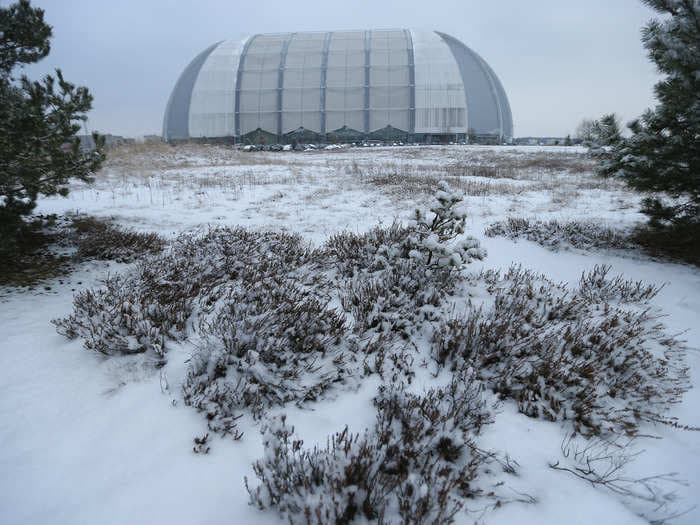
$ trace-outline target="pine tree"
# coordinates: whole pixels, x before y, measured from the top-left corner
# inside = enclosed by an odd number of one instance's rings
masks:
[[[596,121],[596,141],[601,146],[614,146],[620,142],[622,138],[619,120],[617,116],[613,113],[604,115],[599,121]]]
[[[618,142],[609,159],[602,163],[600,171],[603,175],[620,176],[634,189],[656,194],[645,199],[642,211],[649,216],[651,226],[700,226],[700,0],[642,0],[649,6],[665,17],[652,21],[642,30],[642,41],[651,59],[665,78],[654,87],[658,104],[629,125],[633,136]]]
[[[8,257],[16,250],[17,236],[24,228],[23,218],[32,212],[39,195],[68,194],[67,182],[71,177],[90,182],[92,173],[99,168],[104,158],[102,151],[103,139],[95,135],[96,151],[89,153],[82,152],[76,134],[92,105],[92,97],[86,87],[77,87],[65,80],[60,70],[56,70],[56,77],[48,75],[40,81],[31,81],[24,75],[16,79],[12,72],[19,66],[36,62],[48,55],[50,48],[51,26],[45,23],[43,10],[31,6],[29,0],[21,0],[5,8],[0,8],[0,257]]]

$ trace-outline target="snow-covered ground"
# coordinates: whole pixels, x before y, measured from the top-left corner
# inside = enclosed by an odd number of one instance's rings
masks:
[[[241,153],[217,147],[162,147],[119,150],[91,185],[75,184],[68,198],[41,199],[37,213],[80,212],[114,218],[123,225],[168,236],[206,225],[239,225],[259,229],[282,229],[297,232],[317,244],[339,230],[362,232],[375,225],[405,219],[428,199],[436,181],[445,179],[466,193],[469,233],[480,239],[489,256],[467,269],[504,268],[515,262],[560,281],[573,283],[596,264],[610,264],[613,273],[665,286],[653,302],[664,311],[667,329],[687,342],[691,381],[700,384],[700,270],[690,266],[656,261],[628,252],[566,250],[555,253],[530,242],[484,237],[484,227],[507,216],[591,220],[622,228],[644,220],[637,212],[639,199],[616,182],[594,178],[586,152],[574,148],[428,147],[369,148],[311,152]],[[212,437],[212,451],[206,455],[192,453],[192,439],[207,429],[202,416],[181,402],[178,384],[191,350],[186,344],[171,346],[168,367],[159,375],[131,358],[105,357],[83,350],[80,340],[68,341],[57,334],[50,320],[71,312],[73,292],[96,284],[109,273],[123,270],[126,265],[86,262],[73,273],[30,290],[0,289],[0,524],[68,523],[75,524],[167,523],[171,524],[280,523],[274,512],[260,512],[249,506],[242,478],[253,478],[252,463],[264,453],[257,424],[245,419],[240,426],[245,435],[240,442]],[[567,433],[559,424],[527,418],[506,401],[480,439],[479,446],[507,454],[520,464],[517,477],[509,477],[499,493],[512,495],[512,501],[493,510],[477,501],[458,516],[458,523],[644,523],[623,500],[609,492],[547,465],[562,459],[561,444]],[[680,514],[673,523],[700,524],[700,433],[656,426],[642,429],[650,436],[636,440],[636,450],[644,450],[626,470],[634,478],[675,472],[686,483],[670,486],[678,498],[657,515]],[[326,436],[347,426],[358,432],[374,423],[372,403],[379,380],[370,378],[356,391],[338,393],[305,409],[286,407],[283,411],[308,446],[325,443]],[[700,391],[693,387],[672,413],[685,425],[700,426]],[[430,387],[429,377],[415,388]]]

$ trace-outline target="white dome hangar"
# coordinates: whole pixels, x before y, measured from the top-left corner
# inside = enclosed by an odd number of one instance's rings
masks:
[[[259,34],[240,40],[222,41],[204,50],[184,70],[173,89],[164,115],[163,138],[168,141],[199,139],[229,139],[247,143],[265,143],[302,141],[405,140],[411,142],[438,142],[464,138],[469,134],[491,142],[509,140],[513,134],[512,115],[506,94],[497,76],[481,57],[454,37],[438,32],[407,30],[350,31]]]

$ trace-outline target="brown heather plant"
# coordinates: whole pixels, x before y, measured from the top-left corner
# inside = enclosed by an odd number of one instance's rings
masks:
[[[486,228],[485,235],[489,237],[504,236],[513,240],[523,238],[537,243],[545,247],[555,250],[569,246],[581,249],[613,249],[632,250],[646,254],[651,257],[688,263],[700,267],[700,243],[697,242],[698,232],[696,227],[677,227],[666,230],[656,230],[644,225],[638,225],[625,230],[604,225],[591,219],[563,221],[553,220],[546,221],[515,217],[508,217],[507,219],[493,223]]]
[[[421,397],[392,387],[383,387],[375,402],[377,417],[374,427],[361,434],[351,434],[347,428],[331,436],[325,448],[303,449],[303,441],[294,438],[294,428],[287,425],[285,416],[271,420],[263,429],[265,458],[256,462],[253,467],[260,484],[254,488],[246,481],[252,504],[261,509],[272,508],[291,524],[353,523],[367,520],[382,523],[394,522],[392,516],[397,515],[402,524],[452,523],[467,499],[480,493],[474,484],[480,468],[490,456],[476,447],[475,440],[484,425],[490,421],[481,396],[481,388],[471,375],[457,375],[447,387],[429,391]]]
[[[75,232],[75,244],[77,248],[77,256],[81,259],[113,260],[124,263],[132,262],[145,255],[159,252],[165,247],[165,239],[154,233],[144,233],[116,226],[112,221],[90,216],[74,216],[72,220],[72,228]]]
[[[346,523],[367,521],[411,523],[451,523],[467,499],[481,494],[476,479],[495,456],[478,448],[475,440],[490,417],[481,395],[485,387],[516,403],[522,414],[565,423],[584,436],[637,435],[643,422],[659,422],[683,427],[665,412],[689,387],[682,345],[664,332],[658,311],[648,302],[660,291],[655,287],[609,275],[608,266],[583,274],[578,286],[570,288],[518,267],[469,275],[463,270],[468,263],[485,255],[473,238],[464,236],[465,214],[458,195],[441,182],[430,212],[416,214],[411,224],[377,227],[363,234],[345,232],[333,236],[317,249],[295,234],[220,227],[181,235],[158,252],[145,255],[123,273],[106,279],[102,287],[77,293],[71,315],[54,321],[60,334],[81,339],[86,348],[108,355],[147,353],[164,365],[171,341],[189,341],[193,347],[181,391],[186,404],[205,414],[210,431],[240,439],[239,419],[246,413],[262,423],[266,455],[252,466],[260,485],[246,486],[255,507],[274,510],[291,523]],[[306,450],[284,418],[265,419],[269,407],[315,402],[333,388],[357,384],[368,373],[380,376],[383,384],[375,401],[377,423],[360,435],[346,429],[329,437],[326,446]],[[449,385],[418,396],[406,390],[417,370],[418,341],[427,339],[436,365],[453,372]],[[493,306],[478,310],[468,305],[465,315],[449,319],[456,296],[465,297],[470,286],[484,286],[493,297]],[[195,441],[195,452],[209,452],[207,433]],[[512,473],[514,464],[506,459],[503,470]]]
[[[410,348],[398,336],[408,339],[426,323],[438,319],[437,310],[460,276],[459,268],[484,254],[472,238],[455,239],[464,227],[464,211],[457,206],[460,200],[443,185],[431,213],[436,218],[431,223],[422,213],[414,226],[378,228],[364,235],[339,234],[318,250],[310,247],[299,235],[223,228],[181,235],[162,251],[139,260],[130,271],[106,279],[101,288],[84,290],[75,296],[73,314],[54,321],[59,332],[70,338],[81,338],[85,347],[107,355],[151,352],[162,364],[166,361],[168,342],[196,337],[196,347],[190,360],[182,390],[185,402],[206,414],[210,430],[240,437],[235,423],[244,409],[259,418],[268,406],[314,401],[335,384],[372,373],[409,383],[414,373]]]
[[[165,245],[165,240],[155,233],[143,233],[116,225],[112,220],[83,215],[42,215],[30,217],[27,230],[18,239],[18,249],[16,256],[4,261],[5,265],[0,273],[0,285],[22,285],[31,286],[44,279],[54,278],[69,273],[75,263],[87,260],[112,260],[124,263],[134,262],[143,256],[160,252]],[[69,255],[66,249],[76,251]]]
[[[557,249],[567,245],[575,248],[584,249],[600,248],[605,249],[633,249],[638,247],[630,235],[622,230],[605,226],[593,220],[579,221],[573,220],[564,222],[556,220],[542,221],[516,217],[509,217],[505,220],[496,222],[486,228],[485,235],[489,237],[503,236],[513,239],[523,238],[537,243],[548,248]]]
[[[659,422],[679,426],[676,420],[665,415],[668,408],[681,400],[689,385],[682,344],[666,334],[659,321],[660,313],[647,302],[659,292],[657,288],[619,278],[607,279],[609,268],[598,266],[588,273],[583,274],[578,286],[571,289],[516,266],[503,273],[494,271],[486,272],[479,277],[494,296],[493,310],[471,310],[463,317],[445,321],[433,336],[433,355],[438,365],[456,370],[473,366],[487,386],[502,397],[515,399],[522,414],[554,421],[571,421],[575,430],[585,435],[606,435],[612,433],[637,434],[642,422]]]

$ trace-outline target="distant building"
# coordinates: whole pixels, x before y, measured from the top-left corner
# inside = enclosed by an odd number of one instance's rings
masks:
[[[132,138],[126,138],[126,137],[108,134],[99,134],[105,137],[105,147],[108,148],[126,144],[132,144],[136,141]],[[86,135],[79,135],[81,149],[85,151],[92,151],[95,147],[95,143],[92,135],[84,134]]]
[[[165,141],[200,140],[256,144],[318,142],[400,141],[436,143],[458,141],[504,143],[513,136],[512,116],[507,96],[496,74],[480,56],[454,37],[438,32],[400,29],[259,34],[244,39],[219,42],[203,51],[185,68],[173,89],[164,115],[163,136]]]
[[[520,145],[543,145],[547,146],[556,145],[565,145],[566,137],[518,137],[513,139],[513,144]],[[575,139],[571,139],[571,143],[572,145],[576,144],[580,142]]]

